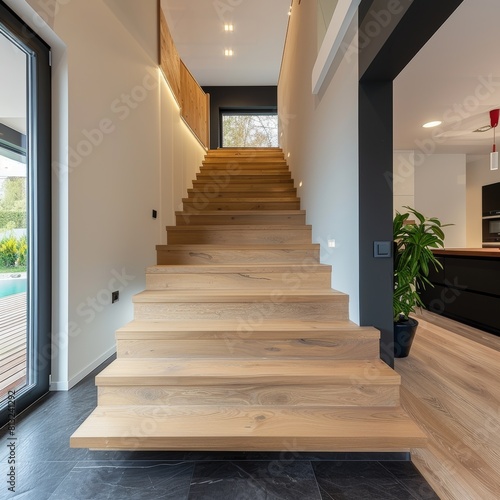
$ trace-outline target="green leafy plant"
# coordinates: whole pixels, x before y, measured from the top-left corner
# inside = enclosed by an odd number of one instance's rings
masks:
[[[450,225],[444,225],[436,218],[427,218],[412,208],[405,206],[408,212],[403,214],[397,212],[393,221],[394,255],[394,287],[393,306],[394,322],[407,321],[409,315],[418,307],[425,307],[420,296],[420,291],[432,285],[428,278],[431,265],[436,271],[443,267],[433,254],[432,249],[443,248],[445,235],[442,228]],[[412,215],[415,219],[414,223],[408,221]]]
[[[27,262],[27,256],[28,248],[27,239],[26,235],[19,237],[18,244],[18,254],[17,265],[22,267],[26,266]]]
[[[6,267],[15,267],[18,256],[18,244],[17,240],[14,236],[10,236],[5,238],[0,241],[0,262]]]
[[[0,240],[0,267],[8,269],[26,266],[28,247],[26,236],[22,236],[18,239],[13,235],[8,236]]]

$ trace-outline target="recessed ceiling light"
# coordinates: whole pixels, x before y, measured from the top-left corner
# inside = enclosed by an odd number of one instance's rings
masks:
[[[442,121],[430,121],[432,122],[428,122],[421,126],[424,128],[432,128],[438,126],[442,124]]]
[[[233,24],[227,23],[224,26],[224,30],[227,32],[232,32],[234,31],[234,27]]]
[[[234,53],[232,49],[225,49],[224,54],[227,57],[229,57],[233,56]]]

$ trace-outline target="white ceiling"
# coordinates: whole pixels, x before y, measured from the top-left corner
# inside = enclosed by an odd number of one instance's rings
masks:
[[[161,0],[161,4],[176,46],[181,58],[200,85],[206,86],[277,85],[288,21],[288,16],[291,0]],[[234,24],[234,32],[226,33],[223,28],[225,22]],[[235,54],[230,58],[223,56],[226,48],[232,48]]]
[[[461,6],[400,74],[394,83],[394,149],[423,149],[427,147],[435,153],[488,154],[493,140],[492,130],[482,133],[471,133],[478,127],[489,124],[489,109],[500,108],[500,73],[499,50],[500,0],[464,0]],[[273,85],[277,83],[287,25],[287,14],[291,0],[162,0],[162,5],[176,44],[182,58],[201,85]],[[436,129],[422,129],[421,124],[438,119],[444,124]],[[223,33],[223,21],[235,23],[235,32],[231,34]],[[236,55],[229,60],[223,56],[223,49],[232,47]]]
[[[0,68],[2,68],[2,76],[0,79],[0,122],[24,134],[26,133],[26,55],[3,35],[0,33]]]
[[[435,153],[489,154],[493,141],[493,130],[478,134],[471,131],[490,123],[489,110],[500,107],[500,79],[499,40],[500,4],[499,0],[465,0],[443,26],[422,49],[397,78],[394,85],[394,149],[416,149],[426,153],[427,148]],[[421,125],[432,120],[442,120],[443,124],[435,129],[423,129]]]

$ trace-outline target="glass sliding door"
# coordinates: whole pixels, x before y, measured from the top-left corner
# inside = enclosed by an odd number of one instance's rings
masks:
[[[0,426],[9,422],[15,428],[15,416],[49,390],[50,369],[51,311],[51,205],[50,137],[51,121],[49,48],[0,1],[0,264]]]

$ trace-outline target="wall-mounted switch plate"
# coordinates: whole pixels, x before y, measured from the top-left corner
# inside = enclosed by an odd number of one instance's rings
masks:
[[[392,245],[393,245],[392,241],[375,241],[374,244],[374,257],[377,258],[391,258],[392,256]]]
[[[112,293],[112,303],[114,303],[118,301],[119,301],[119,291],[115,291],[113,292]]]
[[[155,219],[157,218],[157,210],[154,210],[153,208],[152,213],[152,218]]]

